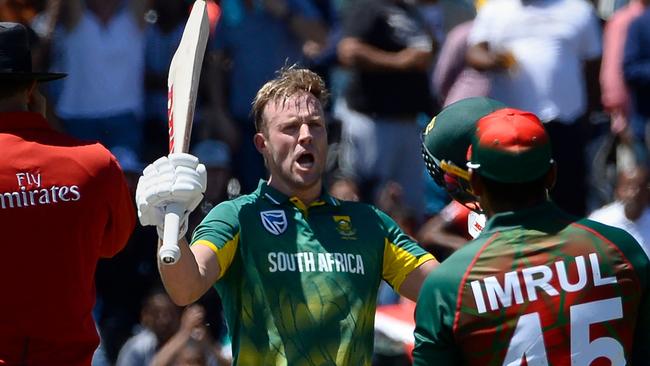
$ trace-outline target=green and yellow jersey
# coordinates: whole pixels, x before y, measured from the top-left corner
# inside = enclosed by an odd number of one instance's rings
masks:
[[[432,257],[399,229],[393,220],[372,206],[360,203],[340,201],[326,194],[307,207],[298,198],[285,196],[262,181],[255,192],[221,204],[212,210],[194,232],[191,245],[206,245],[215,252],[222,270],[221,275],[215,286],[222,299],[226,318],[232,339],[235,365],[371,365],[376,297],[380,282],[383,278],[397,290],[410,272]]]
[[[646,365],[650,359],[650,262],[639,244],[624,231],[585,219],[576,221],[549,202],[527,210],[498,214],[491,218],[479,237],[452,255],[430,274],[421,290],[416,310],[416,346],[414,351],[415,365],[540,365]]]

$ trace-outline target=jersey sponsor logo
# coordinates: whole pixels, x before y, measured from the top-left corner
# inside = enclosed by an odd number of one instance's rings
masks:
[[[288,224],[284,210],[270,210],[260,212],[261,220],[264,227],[267,231],[275,235],[279,235],[286,231]]]
[[[77,201],[81,199],[80,188],[76,185],[64,185],[60,186],[54,185],[46,187],[43,182],[43,178],[40,173],[34,174],[27,172],[21,172],[16,174],[18,186],[16,191],[10,192],[0,192],[0,209],[10,209],[44,205],[57,204],[64,202]]]
[[[303,252],[294,253],[278,252],[269,252],[267,257],[269,266],[268,268],[270,273],[279,272],[339,272],[365,275],[365,270],[363,258],[360,254],[342,253],[325,253]]]
[[[531,302],[538,300],[538,293],[543,292],[550,296],[559,296],[560,292],[552,283],[557,278],[560,289],[566,292],[577,292],[585,288],[590,279],[595,287],[618,283],[616,277],[603,277],[600,268],[597,253],[589,253],[588,260],[583,256],[574,257],[571,265],[576,267],[577,279],[573,279],[573,284],[568,274],[574,270],[563,260],[555,262],[553,266],[539,265],[505,273],[500,280],[495,276],[490,276],[480,280],[471,281],[470,285],[475,301],[478,313],[482,314],[488,311],[487,304],[492,312],[516,304],[521,304],[526,301]],[[485,298],[486,294],[488,300],[486,305]],[[587,273],[590,268],[591,276]]]
[[[333,219],[336,223],[336,229],[343,239],[352,240],[356,239],[356,230],[352,227],[351,220],[350,216],[333,216]]]

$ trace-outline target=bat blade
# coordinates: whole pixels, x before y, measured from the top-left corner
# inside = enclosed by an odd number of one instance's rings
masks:
[[[168,77],[168,111],[170,152],[187,152],[189,148],[189,143],[202,64],[209,33],[209,24],[205,0],[197,0],[194,4],[186,25],[179,45],[171,61]]]
[[[209,25],[205,0],[196,0],[185,27],[180,43],[171,61],[168,77],[168,102],[169,148],[170,153],[181,152],[188,152],[201,69],[209,33]],[[176,263],[180,257],[180,249],[178,245],[178,236],[180,220],[184,208],[175,203],[166,207],[163,241],[158,254],[162,263],[170,265]]]

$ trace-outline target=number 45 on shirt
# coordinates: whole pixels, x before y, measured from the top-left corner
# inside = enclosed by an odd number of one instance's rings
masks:
[[[589,366],[596,358],[606,358],[612,366],[625,365],[624,348],[617,340],[611,337],[601,337],[593,339],[590,335],[590,325],[623,318],[622,303],[620,297],[596,301],[571,306],[569,310],[570,322],[570,350],[572,366]],[[519,319],[508,349],[503,365],[512,366],[526,365],[531,366],[549,366],[539,312],[534,312],[523,315]]]

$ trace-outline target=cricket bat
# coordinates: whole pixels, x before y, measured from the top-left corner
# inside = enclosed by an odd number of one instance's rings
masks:
[[[191,12],[184,29],[180,43],[171,61],[168,76],[168,107],[169,149],[170,153],[183,152],[188,152],[196,100],[202,64],[209,33],[209,24],[205,0],[195,0]],[[165,209],[165,215],[163,241],[158,254],[162,264],[173,264],[180,259],[180,249],[178,245],[178,236],[180,220],[183,214],[184,208],[176,204],[170,204]]]

